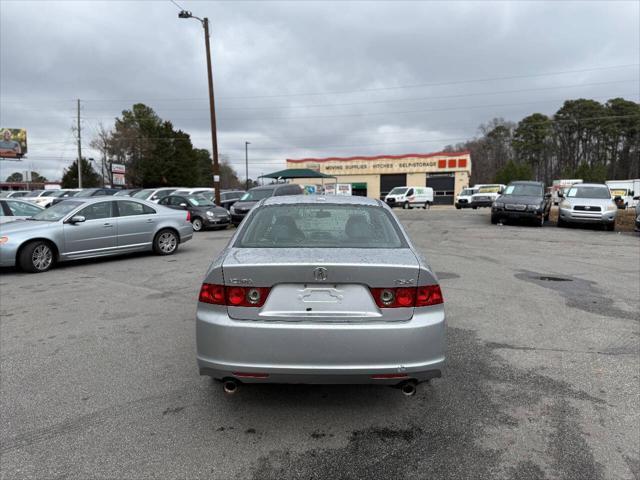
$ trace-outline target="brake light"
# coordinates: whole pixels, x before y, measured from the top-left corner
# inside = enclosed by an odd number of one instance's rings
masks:
[[[187,211],[187,214],[186,221],[189,222],[191,221],[191,216],[190,211]]]
[[[245,307],[261,307],[265,302],[270,289],[265,287],[245,287],[217,285],[204,283],[201,288],[199,298],[199,302],[221,305]]]
[[[370,288],[371,292],[376,303],[379,308],[396,308],[419,307],[434,305],[443,303],[443,297],[439,285],[428,285],[430,286],[387,288]]]

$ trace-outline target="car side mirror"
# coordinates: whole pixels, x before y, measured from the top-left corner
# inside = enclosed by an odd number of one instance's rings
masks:
[[[149,199],[152,201],[158,200],[158,196],[156,195],[153,196]]]
[[[186,209],[187,208],[187,204],[185,203],[180,203],[179,206]]]
[[[557,192],[557,196],[561,198],[564,198],[564,194],[561,192]]]
[[[80,215],[77,215],[70,218],[69,223],[75,224],[78,223],[82,223],[86,221],[86,219],[85,217]]]

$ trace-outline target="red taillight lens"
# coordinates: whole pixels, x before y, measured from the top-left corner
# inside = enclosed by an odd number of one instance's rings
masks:
[[[370,289],[376,303],[379,308],[395,308],[418,307],[434,305],[443,303],[443,297],[439,285],[429,285],[431,286],[388,288],[372,288]]]
[[[225,291],[224,286],[204,283],[201,288],[199,296],[199,301],[212,304],[225,305]]]
[[[186,221],[189,222],[191,221],[191,216],[190,211],[187,211],[187,214]]]
[[[444,302],[442,293],[439,285],[430,285],[428,286],[423,286],[417,287],[416,307],[427,306],[441,304]]]
[[[206,283],[202,285],[199,297],[199,301],[206,303],[222,305],[248,307],[260,307],[264,304],[270,289],[263,287],[246,287],[228,286],[209,284]]]

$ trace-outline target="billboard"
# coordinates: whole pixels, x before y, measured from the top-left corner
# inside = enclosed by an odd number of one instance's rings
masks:
[[[125,176],[124,174],[120,173],[113,173],[113,185],[123,186],[126,185]]]
[[[22,129],[0,128],[0,158],[20,158],[27,153],[27,137],[26,130]]]
[[[112,163],[111,167],[112,173],[115,173],[122,174],[126,173],[126,169],[125,165],[122,164]]]

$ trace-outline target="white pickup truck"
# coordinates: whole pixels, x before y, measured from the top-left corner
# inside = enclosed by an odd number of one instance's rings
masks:
[[[502,194],[506,186],[502,184],[488,184],[484,185],[477,185],[478,191],[471,196],[471,207],[476,210],[479,207],[491,207],[496,198]]]
[[[465,188],[456,196],[455,205],[456,209],[471,208],[471,203],[472,195],[476,193],[479,187],[469,187]]]

